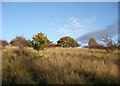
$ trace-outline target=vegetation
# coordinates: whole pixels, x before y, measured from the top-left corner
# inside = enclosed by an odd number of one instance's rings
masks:
[[[36,54],[37,51],[36,51],[29,47],[27,47],[20,49],[18,47],[14,46],[7,46],[3,49],[2,66],[2,72],[3,70],[2,77],[2,83],[5,84],[117,84],[118,82],[118,51],[116,50],[111,54],[112,53],[108,53],[104,50],[81,48],[62,48],[58,47],[54,48],[46,48],[42,51],[39,52],[39,54]]]
[[[119,44],[116,42],[113,41],[115,40],[112,40],[111,36],[104,36],[101,41],[104,43],[102,44],[98,44],[94,38],[89,39],[89,41],[88,46],[84,46],[84,48],[88,48],[99,49],[103,49],[107,51],[108,53],[111,52],[111,53],[115,50],[119,48]],[[118,40],[118,42],[119,42],[119,41]]]
[[[32,39],[34,40],[32,41],[41,40],[43,42],[44,39],[45,43],[45,47],[49,47],[52,43],[52,41],[48,40],[47,36],[44,36],[44,33],[41,32],[39,33],[36,35],[37,34],[33,35]]]
[[[6,40],[0,40],[0,45],[1,43],[2,47],[5,47],[6,45],[10,45],[9,44]]]
[[[76,47],[80,46],[73,38],[67,37],[62,37],[64,38],[60,38],[59,42],[58,40],[57,42],[59,46],[66,47]]]
[[[40,32],[40,33],[33,35],[32,40],[27,41],[24,37],[18,37],[18,36],[9,43],[13,46],[6,46],[8,43],[4,41],[5,47],[2,50],[2,83],[5,84],[117,84],[119,83],[118,78],[118,66],[119,68],[118,59],[118,47],[120,48],[118,44],[114,43],[112,39],[108,37],[105,37],[101,40],[105,43],[103,44],[99,45],[93,37],[89,41],[88,46],[85,47],[87,48],[73,48],[80,46],[74,39],[74,38],[69,37],[65,37],[59,38],[61,39],[57,41],[57,44],[53,44],[52,41],[48,40],[47,36],[44,36],[44,33]],[[107,51],[112,51],[112,53],[111,53]],[[73,47],[71,48],[68,47]]]
[[[10,44],[13,46],[19,46],[20,48],[23,47],[28,46],[28,42],[24,37],[16,36],[16,38],[14,38],[14,39],[10,41]]]
[[[98,44],[94,38],[93,38],[89,39],[89,41],[88,46],[91,47],[99,45]]]
[[[118,44],[113,41],[111,37],[111,36],[106,35],[106,36],[103,37],[101,41],[103,41],[104,42],[106,47],[105,48],[106,51],[109,52],[113,52],[117,47],[118,49]]]
[[[34,38],[32,41],[29,41],[29,46],[33,47],[33,48],[39,52],[39,50],[43,50],[45,46],[46,41],[43,39],[39,39],[39,37]]]

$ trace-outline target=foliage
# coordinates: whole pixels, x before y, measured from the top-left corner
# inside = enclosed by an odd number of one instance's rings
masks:
[[[106,36],[103,37],[101,41],[103,41],[106,45],[107,47],[111,47],[109,46],[113,45],[113,41],[111,37],[111,36],[106,35]]]
[[[99,44],[94,40],[96,39],[91,38],[89,41],[88,46],[85,46],[85,48],[90,48],[99,49],[103,49],[107,51],[108,52],[112,52],[117,48],[119,47],[117,43],[113,42],[112,38],[110,37],[112,36],[107,36],[109,35],[105,36],[104,36],[101,41],[103,42],[103,44]]]
[[[44,36],[44,33],[40,32],[40,34],[39,32],[37,36],[35,33],[35,37],[33,34],[32,41],[29,40],[29,44],[28,45],[34,48],[34,49],[40,51],[38,50],[43,50],[45,46],[50,46],[48,45],[52,42],[48,40],[46,36]]]
[[[24,37],[16,36],[16,38],[12,40],[11,40],[9,44],[11,44],[13,46],[20,46],[20,48],[26,46],[28,46],[28,42]]]
[[[102,45],[99,44],[95,46],[95,48],[100,49],[104,49],[105,47],[105,46],[101,44]]]
[[[32,40],[31,42],[30,40],[28,45],[34,48],[34,49],[40,51],[38,50],[43,50],[45,46],[45,40],[41,39],[40,40],[37,36],[37,38]]]
[[[39,33],[36,35],[37,34],[33,35],[32,39],[35,40],[42,39],[41,42],[44,40],[45,40],[45,47],[49,47],[52,42],[53,41],[48,40],[47,36],[44,36],[44,33],[41,32]]]
[[[64,38],[60,38],[59,42],[58,40],[57,42],[59,46],[66,47],[76,47],[80,46],[73,38],[67,37],[62,37]]]
[[[98,44],[94,38],[93,38],[89,39],[89,41],[88,46],[91,47],[97,46]]]
[[[57,44],[53,44],[53,43],[48,47],[56,47],[60,45]]]
[[[8,42],[4,40],[0,40],[0,42],[4,48],[7,44],[8,45],[10,44]]]
[[[96,44],[98,45],[90,46],[85,46],[85,48],[89,48],[100,49],[104,49],[106,47],[104,45]]]

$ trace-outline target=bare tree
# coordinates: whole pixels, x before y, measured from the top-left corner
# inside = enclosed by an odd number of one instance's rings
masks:
[[[103,41],[105,46],[104,49],[108,52],[113,52],[117,47],[117,43],[113,42],[115,41],[111,39],[113,38],[109,35],[107,35],[103,37],[101,41]]]

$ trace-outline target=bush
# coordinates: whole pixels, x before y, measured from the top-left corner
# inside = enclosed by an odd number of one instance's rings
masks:
[[[52,44],[48,47],[56,47],[60,45],[57,44]]]
[[[109,36],[107,35],[103,37],[101,41],[105,43],[104,47],[105,45],[104,49],[108,52],[112,52],[116,49],[118,48],[118,44],[117,44],[113,41],[111,36]]]
[[[7,45],[9,45],[9,43],[8,42],[4,40],[0,40],[0,42],[3,48],[4,47]]]
[[[24,37],[16,36],[16,38],[15,38],[12,40],[11,40],[9,44],[11,44],[13,46],[19,46],[20,48],[23,47],[28,46],[28,42]]]
[[[103,45],[95,45],[93,46],[88,46],[88,48],[100,49],[104,49],[105,46]]]

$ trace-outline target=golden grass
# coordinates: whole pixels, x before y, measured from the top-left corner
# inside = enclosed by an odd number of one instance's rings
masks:
[[[3,67],[3,84],[8,83],[14,83],[23,84],[27,83],[32,84],[95,84],[104,83],[109,84],[113,83],[114,84],[118,83],[118,52],[117,50],[112,53],[107,53],[106,51],[102,50],[82,48],[58,48],[60,47],[52,48],[44,48],[46,49],[40,51],[38,55],[37,53],[38,52],[29,47],[22,49],[15,47],[6,46],[3,50],[3,55],[2,59]]]

